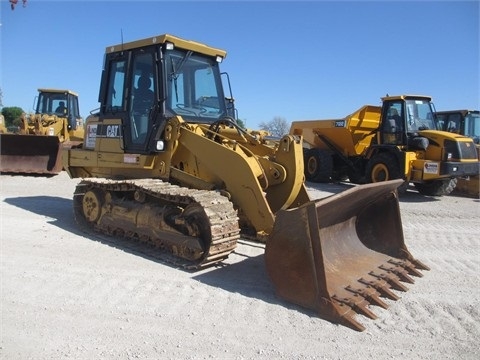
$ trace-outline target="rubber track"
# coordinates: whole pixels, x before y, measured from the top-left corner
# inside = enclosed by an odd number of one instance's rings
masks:
[[[76,188],[74,195],[74,208],[75,218],[81,227],[94,230],[110,236],[120,234],[131,240],[148,243],[159,249],[164,249],[161,253],[155,254],[155,258],[165,261],[174,265],[189,269],[197,269],[218,263],[227,258],[230,253],[236,248],[237,241],[240,237],[240,231],[237,213],[232,204],[227,198],[214,191],[191,189],[171,184],[158,179],[120,180],[114,180],[99,178],[89,178],[83,180]],[[185,208],[188,204],[197,203],[202,206],[209,219],[212,239],[208,254],[202,258],[201,262],[193,262],[173,255],[171,249],[159,239],[146,238],[140,234],[133,234],[121,228],[120,221],[117,229],[106,229],[99,225],[87,222],[82,213],[82,199],[87,190],[95,188],[108,192],[134,192],[139,190],[148,195],[147,199],[152,198]],[[152,255],[150,251],[148,255]]]

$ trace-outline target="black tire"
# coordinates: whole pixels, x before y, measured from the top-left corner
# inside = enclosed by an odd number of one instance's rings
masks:
[[[450,194],[455,188],[457,184],[457,178],[453,178],[451,179],[432,180],[427,182],[421,183],[415,183],[414,185],[420,194],[428,196],[441,196]]]
[[[306,151],[304,157],[304,167],[305,177],[307,181],[316,182],[330,182],[333,170],[333,159],[330,153],[326,151],[314,148]]]
[[[349,169],[348,172],[348,177],[350,182],[354,184],[361,184],[365,183],[365,176],[357,170]]]
[[[371,158],[367,164],[366,169],[366,183],[372,183],[391,180],[400,179],[404,179],[404,174],[397,159],[394,155],[390,153],[383,152],[375,155]],[[398,193],[405,193],[408,188],[408,182],[404,180],[404,183],[397,188]]]

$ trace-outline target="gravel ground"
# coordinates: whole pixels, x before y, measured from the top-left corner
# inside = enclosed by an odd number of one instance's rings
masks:
[[[439,198],[423,197],[411,189],[400,201],[405,241],[412,254],[431,268],[396,301],[386,300],[389,309],[374,307],[378,320],[357,317],[367,328],[362,333],[319,319],[309,311],[278,299],[266,273],[263,259],[264,245],[241,240],[235,252],[220,266],[193,272],[181,270],[166,264],[145,253],[101,237],[81,233],[74,221],[72,211],[72,195],[78,180],[71,180],[63,173],[51,178],[0,175],[1,211],[0,269],[1,273],[1,324],[0,355],[2,359],[249,359],[478,359],[480,334],[480,266],[479,245],[480,211],[478,199],[450,196]],[[307,184],[312,198],[320,198],[347,188],[346,184]]]

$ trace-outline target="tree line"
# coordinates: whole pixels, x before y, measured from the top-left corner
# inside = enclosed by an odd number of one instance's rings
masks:
[[[0,89],[0,102],[1,114],[3,115],[5,122],[4,126],[5,125],[6,127],[19,126],[21,123],[21,117],[24,112],[22,108],[14,106],[12,107],[3,107],[3,93],[1,87]]]

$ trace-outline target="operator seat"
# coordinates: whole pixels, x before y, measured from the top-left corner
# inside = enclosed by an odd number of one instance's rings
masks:
[[[154,92],[150,88],[152,83],[150,77],[142,75],[139,78],[137,82],[137,87],[133,93],[132,115],[132,142],[139,144],[144,142],[146,138],[149,126],[149,120],[150,112],[154,102]]]
[[[150,87],[152,83],[150,77],[142,75],[139,78],[137,82],[137,88],[135,91],[134,95],[133,108],[135,112],[142,114],[148,113],[153,103],[154,99],[154,94]]]
[[[387,119],[388,126],[390,126],[391,127],[389,132],[399,132],[403,131],[403,123],[401,118],[399,114],[398,113],[397,109],[392,107],[388,110]]]

